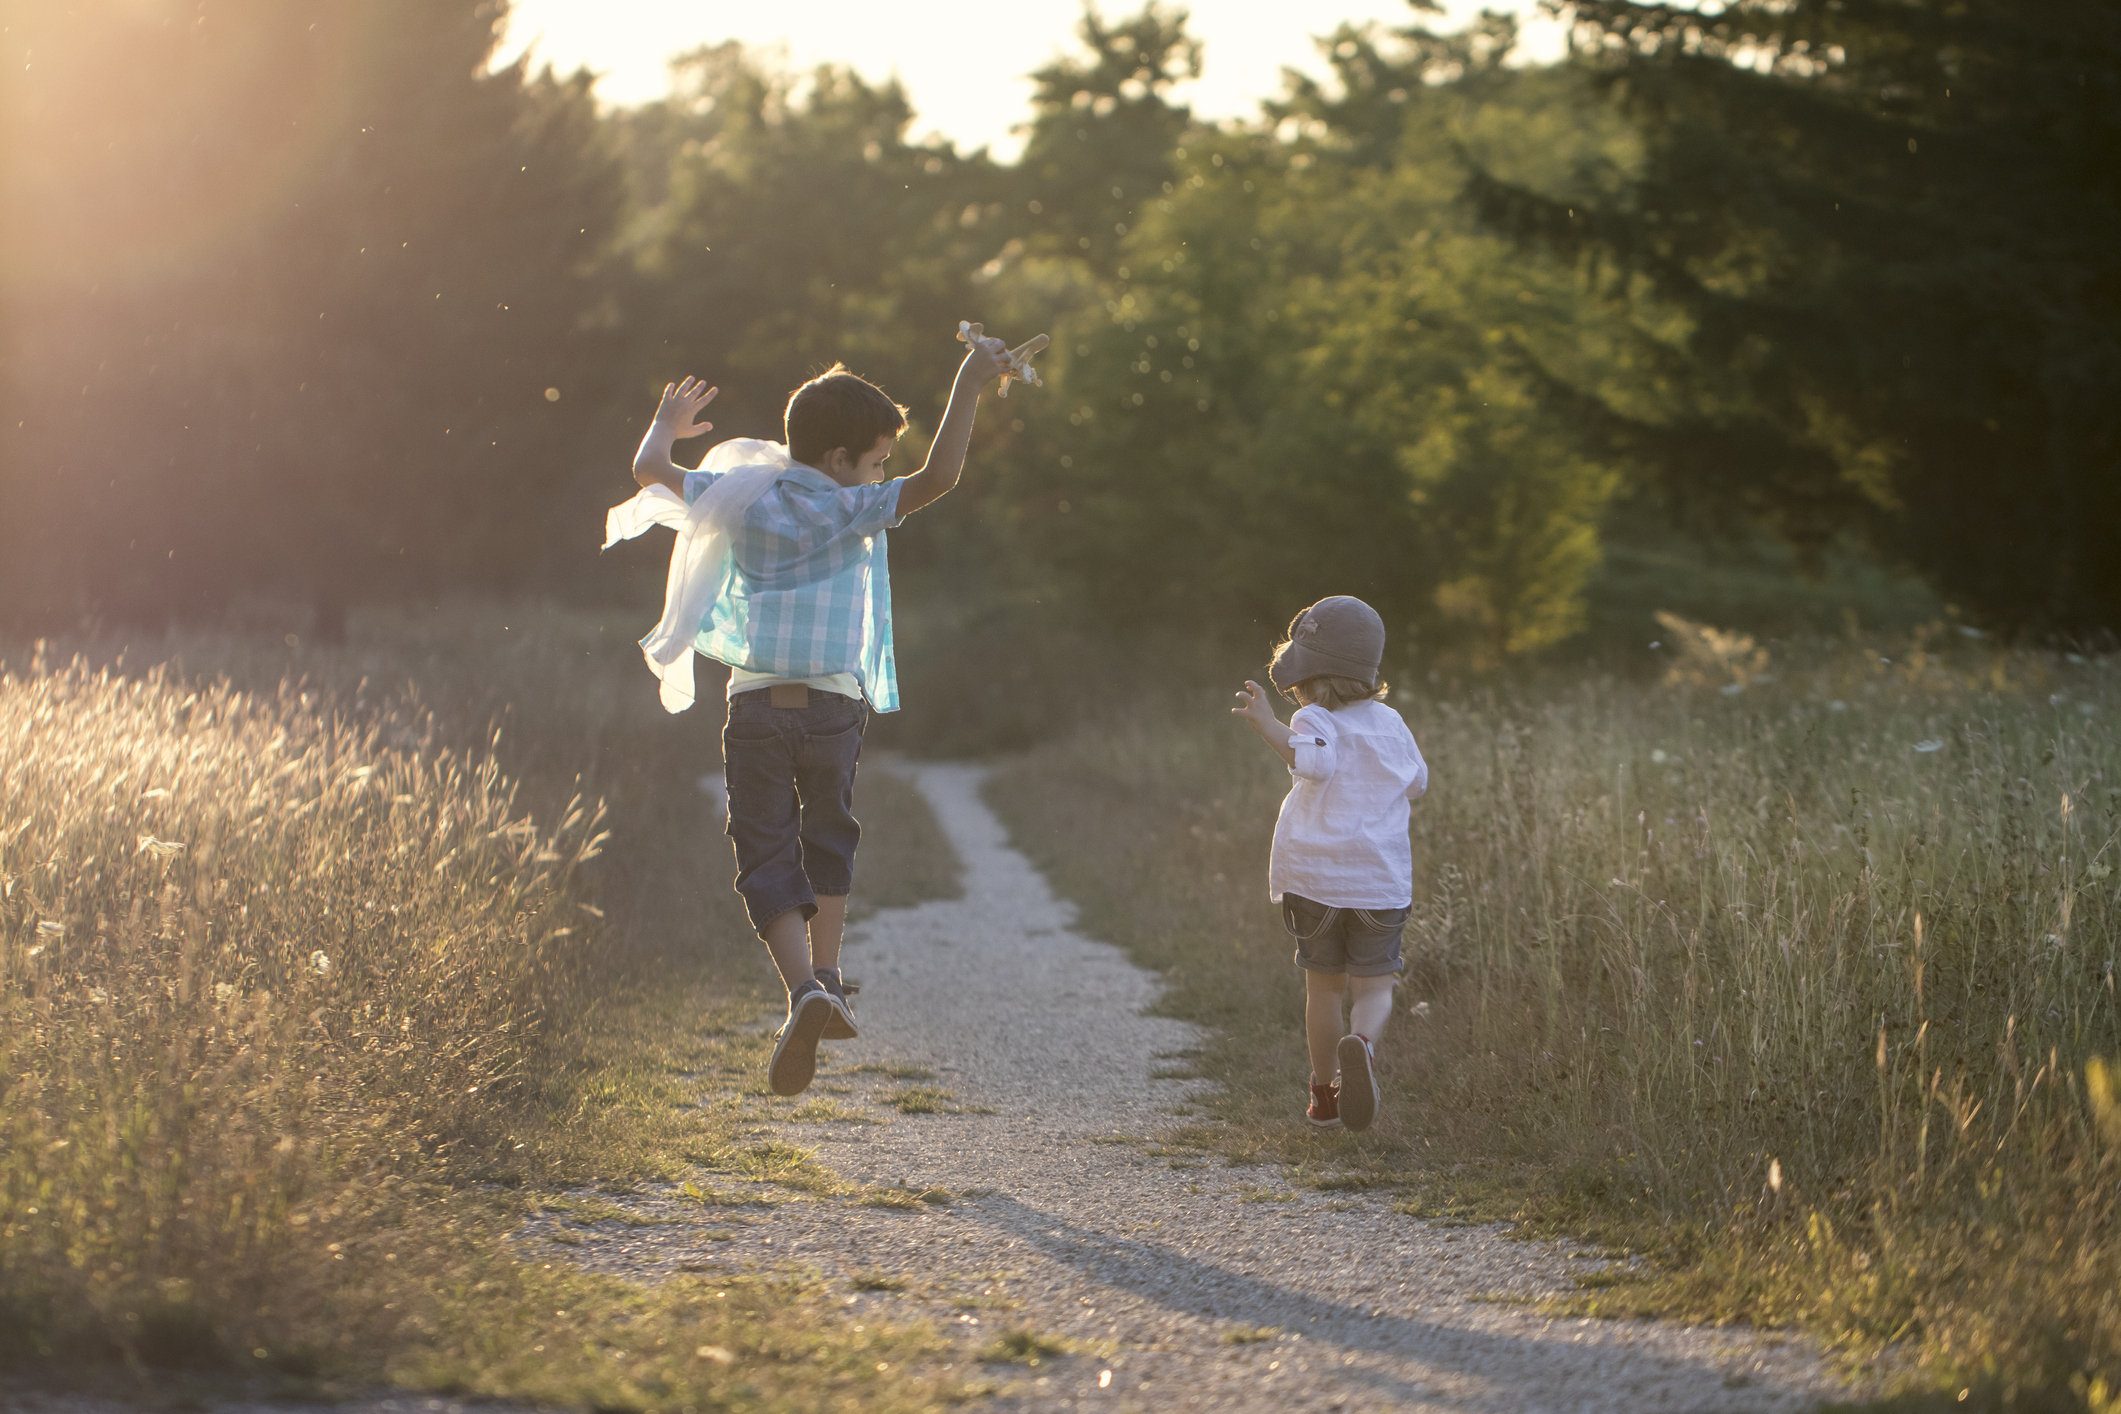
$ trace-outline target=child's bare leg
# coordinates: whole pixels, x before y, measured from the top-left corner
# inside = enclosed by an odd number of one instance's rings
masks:
[[[1343,974],[1327,973],[1304,969],[1306,984],[1305,1030],[1312,1070],[1312,1084],[1329,1085],[1337,1068],[1337,1046],[1342,1034],[1342,1007],[1346,979]]]
[[[838,968],[843,934],[850,896],[817,894],[815,898],[817,911],[808,922],[808,936],[810,960],[813,968]]]
[[[791,997],[797,988],[814,984],[810,934],[802,909],[797,906],[772,918],[759,932]],[[842,918],[844,914],[844,898],[841,902]]]
[[[1374,1045],[1378,1042],[1391,1012],[1393,987],[1397,979],[1390,974],[1376,977],[1353,977],[1348,980],[1352,995],[1349,1030],[1366,1038]]]

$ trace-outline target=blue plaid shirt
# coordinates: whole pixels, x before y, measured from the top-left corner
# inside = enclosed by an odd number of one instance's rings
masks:
[[[901,523],[897,511],[901,480],[845,488],[814,468],[798,465],[783,474],[747,511],[731,549],[736,569],[718,595],[694,642],[698,652],[731,666],[791,679],[854,672],[876,712],[898,709],[886,531]],[[690,472],[684,478],[683,496],[689,505],[716,479],[716,473]]]

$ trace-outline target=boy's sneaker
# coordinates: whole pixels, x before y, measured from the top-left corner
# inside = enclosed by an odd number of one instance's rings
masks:
[[[823,1030],[821,1039],[828,1040],[858,1039],[859,1034],[851,1014],[851,997],[859,992],[859,984],[844,983],[838,968],[819,968],[814,971],[815,980],[832,998],[836,1005],[835,1011]]]
[[[1305,1117],[1310,1126],[1319,1129],[1332,1129],[1344,1127],[1340,1116],[1335,1085],[1315,1085],[1311,1086],[1312,1100]]]
[[[1375,1072],[1373,1049],[1368,1039],[1357,1033],[1342,1037],[1338,1045],[1338,1057],[1341,1073],[1341,1082],[1338,1096],[1340,1118],[1349,1131],[1365,1131],[1374,1121],[1381,1099]]]
[[[778,1035],[769,1066],[769,1084],[775,1095],[794,1096],[807,1088],[815,1074],[817,1045],[825,1028],[837,1009],[837,1003],[823,987],[814,983],[791,998],[789,1016]]]

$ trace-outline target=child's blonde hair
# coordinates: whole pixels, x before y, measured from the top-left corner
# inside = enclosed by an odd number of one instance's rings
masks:
[[[1366,700],[1384,700],[1390,688],[1381,678],[1374,686],[1350,677],[1329,674],[1313,676],[1293,685],[1290,695],[1300,692],[1309,701],[1335,712],[1345,705]]]

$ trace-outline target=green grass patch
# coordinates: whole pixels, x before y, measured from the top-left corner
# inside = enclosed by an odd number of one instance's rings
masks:
[[[898,1081],[927,1081],[937,1079],[936,1073],[928,1067],[901,1063],[868,1062],[852,1068],[847,1074],[879,1074]]]
[[[1019,1327],[1005,1332],[981,1349],[976,1358],[984,1364],[1013,1363],[1033,1368],[1067,1353],[1070,1347],[1067,1341],[1042,1335],[1028,1328]]]
[[[908,1289],[910,1283],[878,1268],[855,1274],[850,1280],[855,1290],[870,1292],[900,1292]]]
[[[679,1195],[683,1201],[711,1207],[772,1206],[772,1200],[756,1190],[745,1192],[719,1189],[687,1179],[680,1188]]]
[[[920,1190],[894,1186],[870,1190],[863,1193],[858,1200],[859,1206],[889,1208],[907,1211],[920,1211],[932,1206],[945,1206],[954,1201],[954,1196],[949,1190],[937,1187]]]
[[[592,1226],[609,1222],[633,1228],[671,1225],[680,1221],[676,1218],[646,1214],[593,1200],[570,1199],[563,1197],[547,1197],[537,1201],[537,1208],[563,1213],[565,1223],[577,1226]]]
[[[879,1122],[876,1117],[827,1097],[815,1097],[777,1117],[792,1122],[874,1124]]]
[[[1256,1326],[1240,1325],[1226,1329],[1220,1338],[1223,1344],[1237,1346],[1260,1343],[1271,1343],[1281,1335],[1281,1328],[1270,1326]]]
[[[735,1171],[743,1176],[795,1191],[821,1195],[830,1195],[848,1191],[846,1182],[818,1163],[811,1151],[778,1141],[769,1140],[750,1145],[737,1151],[734,1156]]]
[[[1369,1172],[1340,1173],[1298,1174],[1292,1180],[1315,1190],[1325,1192],[1360,1192],[1397,1191],[1407,1187],[1410,1181],[1402,1176]]]
[[[899,1089],[886,1096],[883,1102],[905,1114],[931,1114],[955,1112],[954,1097],[950,1091],[930,1086],[908,1086]]]

